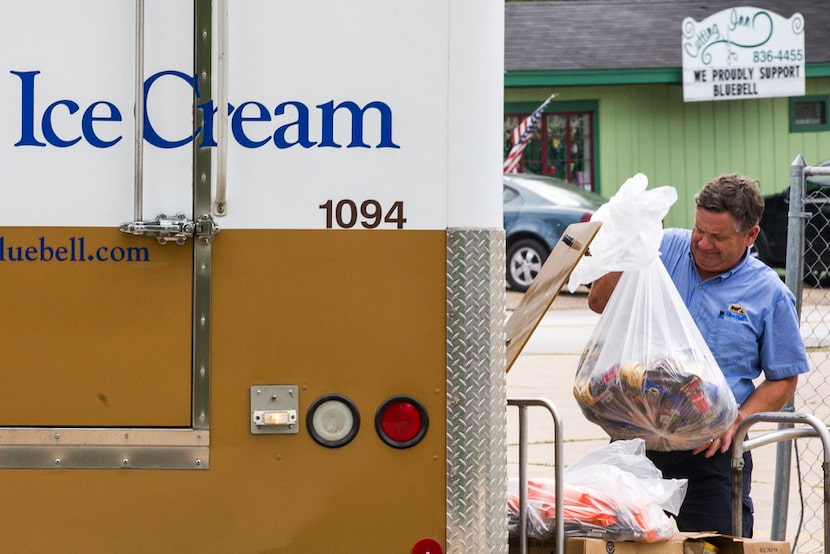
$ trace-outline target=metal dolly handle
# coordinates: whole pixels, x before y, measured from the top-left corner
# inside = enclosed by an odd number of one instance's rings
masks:
[[[562,500],[564,496],[563,469],[564,464],[562,422],[557,407],[550,401],[543,398],[514,398],[508,400],[508,406],[517,406],[519,411],[519,554],[528,554],[527,529],[527,512],[528,496],[527,489],[528,481],[527,474],[528,452],[527,423],[527,407],[534,406],[546,408],[551,415],[554,423],[554,473],[555,483],[554,487],[556,500],[555,511],[555,545],[557,553],[564,553],[564,509]]]
[[[752,425],[761,422],[772,422],[790,424],[800,423],[810,426],[776,430],[742,442],[737,441],[733,444],[731,464],[732,470],[732,522],[733,532],[742,529],[743,517],[742,503],[743,489],[743,453],[752,449],[776,442],[805,437],[817,437],[821,439],[824,453],[823,467],[824,485],[824,552],[830,554],[830,529],[828,525],[830,513],[830,432],[825,424],[814,415],[799,413],[775,412],[759,412],[749,416],[740,423],[736,431],[736,437],[744,437]]]

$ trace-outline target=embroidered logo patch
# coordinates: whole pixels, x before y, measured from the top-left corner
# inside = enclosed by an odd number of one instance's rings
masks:
[[[729,308],[728,309],[730,313],[741,316],[745,316],[746,314],[744,309],[742,305],[736,304],[730,304]]]
[[[730,304],[726,312],[722,311],[719,314],[719,319],[730,319],[738,321],[746,321],[747,319],[746,312],[743,306],[739,304]]]

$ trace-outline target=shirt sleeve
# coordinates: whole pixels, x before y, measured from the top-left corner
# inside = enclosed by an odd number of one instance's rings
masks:
[[[788,298],[780,298],[771,308],[766,315],[764,323],[764,332],[761,338],[760,352],[761,356],[761,367],[767,379],[778,380],[808,372],[810,368],[806,352],[800,332],[797,313],[793,304]]]

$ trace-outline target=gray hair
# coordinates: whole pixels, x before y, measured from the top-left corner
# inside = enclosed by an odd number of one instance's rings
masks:
[[[727,212],[733,217],[736,223],[735,230],[738,234],[745,234],[753,227],[758,224],[764,209],[764,200],[760,191],[760,186],[758,181],[737,173],[722,175],[708,182],[694,197],[696,207],[717,213]]]

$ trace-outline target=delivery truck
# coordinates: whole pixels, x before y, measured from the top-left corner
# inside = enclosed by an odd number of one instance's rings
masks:
[[[505,434],[504,245],[501,218],[503,3],[487,0],[310,0],[4,0],[0,20],[0,465],[2,550],[6,552],[336,553],[419,554],[506,552]]]

